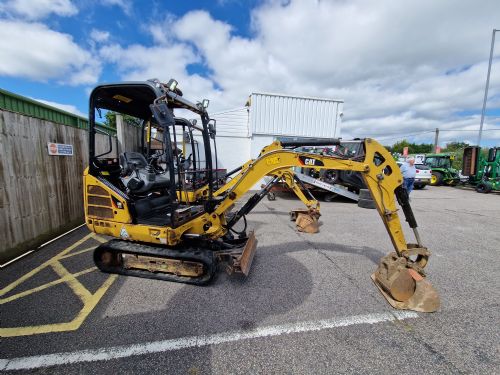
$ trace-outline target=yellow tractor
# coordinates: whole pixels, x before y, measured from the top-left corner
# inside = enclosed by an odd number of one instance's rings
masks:
[[[89,166],[84,173],[84,199],[86,223],[90,231],[115,238],[95,249],[94,260],[99,269],[104,272],[201,285],[210,282],[219,264],[223,263],[229,273],[249,273],[257,242],[253,231],[247,232],[245,216],[259,203],[279,180],[293,178],[292,168],[296,166],[359,172],[371,194],[395,250],[381,259],[378,269],[372,275],[373,281],[388,302],[395,308],[431,312],[439,308],[439,295],[425,277],[424,269],[431,253],[422,244],[406,191],[402,187],[402,176],[397,165],[387,150],[373,139],[353,140],[365,151],[354,158],[313,154],[293,150],[300,146],[339,145],[339,139],[288,139],[275,142],[263,148],[259,156],[243,165],[228,182],[221,181],[212,163],[211,139],[215,133],[215,127],[207,112],[208,100],[196,103],[185,100],[174,79],[165,84],[155,80],[141,82],[129,82],[100,85],[93,90],[90,97],[89,136]],[[123,151],[118,158],[109,157],[111,152],[98,153],[96,143],[96,114],[104,110],[115,112],[141,119],[148,144],[142,143],[139,151]],[[201,121],[199,142],[203,149],[202,156],[194,163],[177,148],[180,127],[188,127],[195,122],[174,116],[174,110],[186,110]],[[407,243],[400,222],[396,200],[414,232],[416,243]],[[271,180],[258,192],[252,195],[239,209],[235,210],[235,203],[243,198],[265,176],[271,176]],[[317,211],[313,208],[298,214],[297,220],[314,221]],[[152,125],[156,130],[159,147],[154,152],[150,146]],[[235,226],[242,219],[245,223],[244,230],[236,231]],[[306,202],[313,206],[315,201],[304,198]],[[203,156],[205,165],[201,168],[200,160]]]

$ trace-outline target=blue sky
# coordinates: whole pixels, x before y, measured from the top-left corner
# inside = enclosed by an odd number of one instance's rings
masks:
[[[492,28],[500,28],[500,3],[496,0],[474,1],[430,0],[388,1],[252,0],[187,1],[180,0],[148,1],[114,0],[89,1],[77,0],[3,0],[0,5],[0,87],[81,114],[86,114],[89,91],[99,82],[146,79],[156,77],[166,82],[171,77],[177,78],[186,96],[195,100],[210,98],[212,112],[242,106],[251,92],[270,92],[345,99],[343,133],[344,138],[371,136],[390,143],[406,136],[413,142],[431,142],[435,127],[443,128],[442,141],[475,141],[480,118]],[[498,32],[485,125],[484,146],[500,143],[500,106],[500,32]]]
[[[209,12],[216,18],[231,24],[235,35],[250,36],[251,30],[250,9],[258,5],[259,1],[254,0],[234,1],[236,0],[216,1],[197,0],[181,1],[141,1],[137,2],[119,1],[107,4],[99,1],[72,1],[78,9],[76,17],[64,17],[53,12],[41,21],[55,31],[70,34],[76,43],[85,47],[90,47],[89,38],[93,30],[101,30],[110,33],[115,41],[125,45],[138,44],[149,46],[154,46],[153,37],[147,31],[144,25],[148,22],[159,22],[168,17],[180,17],[190,11],[197,9],[203,9]],[[18,94],[57,103],[73,105],[82,113],[87,112],[88,92],[89,86],[85,85],[83,91],[81,85],[73,86],[62,84],[53,79],[47,80],[39,80],[27,79],[18,75],[0,75],[0,87]],[[121,81],[121,77],[112,66],[103,66],[99,82]],[[202,64],[192,64],[186,68],[192,73],[206,74],[207,68]],[[26,19],[13,11],[3,13],[3,19]]]

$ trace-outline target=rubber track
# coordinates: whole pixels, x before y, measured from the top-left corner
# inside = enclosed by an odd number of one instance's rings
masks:
[[[198,285],[204,285],[210,282],[216,270],[216,263],[213,251],[205,249],[197,248],[174,249],[165,247],[156,247],[128,241],[114,239],[97,247],[94,252],[94,261],[96,265],[102,272],[116,274],[169,281]],[[199,277],[177,276],[177,275],[158,272],[159,273],[150,272],[145,270],[129,269],[125,269],[122,264],[114,266],[106,266],[101,263],[101,255],[104,251],[108,251],[116,255],[121,254],[130,254],[189,261],[198,262],[203,264],[205,273]]]

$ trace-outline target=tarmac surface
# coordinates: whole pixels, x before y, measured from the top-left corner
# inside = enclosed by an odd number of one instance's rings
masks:
[[[92,249],[105,239],[94,236],[82,227],[0,271],[0,370],[27,373],[140,373],[197,374],[282,373],[302,374],[337,373],[380,374],[395,372],[402,374],[438,373],[449,374],[498,374],[500,370],[500,196],[447,187],[430,187],[412,192],[411,200],[423,242],[433,252],[427,269],[428,279],[440,293],[442,306],[439,312],[428,314],[393,310],[369,279],[380,258],[393,249],[377,211],[358,208],[355,203],[340,199],[331,203],[321,202],[321,232],[315,235],[298,233],[288,215],[289,210],[302,206],[294,197],[280,194],[275,201],[263,200],[248,217],[250,228],[255,228],[259,243],[250,275],[246,279],[219,273],[211,286],[199,287],[161,281],[103,274],[93,268]],[[403,223],[409,242],[414,242],[411,230]]]

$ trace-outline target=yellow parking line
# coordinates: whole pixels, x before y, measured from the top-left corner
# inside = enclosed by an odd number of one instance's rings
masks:
[[[71,274],[60,262],[57,261],[50,265],[58,275],[62,278],[66,277],[68,285],[73,291],[82,301],[85,304],[91,296],[91,294],[76,278],[76,277]]]
[[[26,296],[43,290],[56,285],[67,282],[69,275],[64,277],[56,280],[22,292],[3,299],[0,297],[0,305]],[[74,277],[78,277],[91,272],[98,269],[96,267],[92,267],[87,269],[73,274]]]
[[[72,254],[68,254],[74,249],[86,241],[92,238],[102,243],[108,241],[101,237],[91,233],[65,249],[55,256],[8,285],[0,291],[0,297],[6,294],[47,267],[51,267],[61,278],[53,281],[2,299],[0,298],[0,305],[7,303],[46,289],[55,285],[66,283],[81,300],[83,303],[83,307],[78,313],[76,317],[70,322],[47,324],[35,326],[16,327],[0,328],[0,337],[8,337],[30,335],[52,332],[57,332],[72,331],[78,329],[116,279],[117,275],[110,275],[97,291],[93,295],[76,277],[92,272],[98,268],[93,267],[75,273],[71,273],[61,264],[60,260],[92,250],[93,247],[80,250]]]
[[[70,253],[61,257],[59,257],[59,259],[63,259],[71,257],[94,250],[96,248],[94,247],[91,247],[78,251]]]
[[[0,291],[0,296],[2,296],[33,276],[52,263],[56,259],[68,253],[75,248],[80,245],[84,242],[93,237],[93,233],[91,233],[67,248],[60,253],[54,257],[50,259],[15,281]]]
[[[104,243],[108,242],[108,240],[103,238],[100,236],[96,234],[93,234],[93,238],[98,241],[102,243]]]
[[[117,275],[110,275],[108,278],[95,294],[90,298],[76,317],[71,322],[50,324],[34,326],[4,328],[0,328],[0,337],[6,337],[25,336],[45,333],[73,331],[78,329],[100,300],[108,289],[116,279]]]

